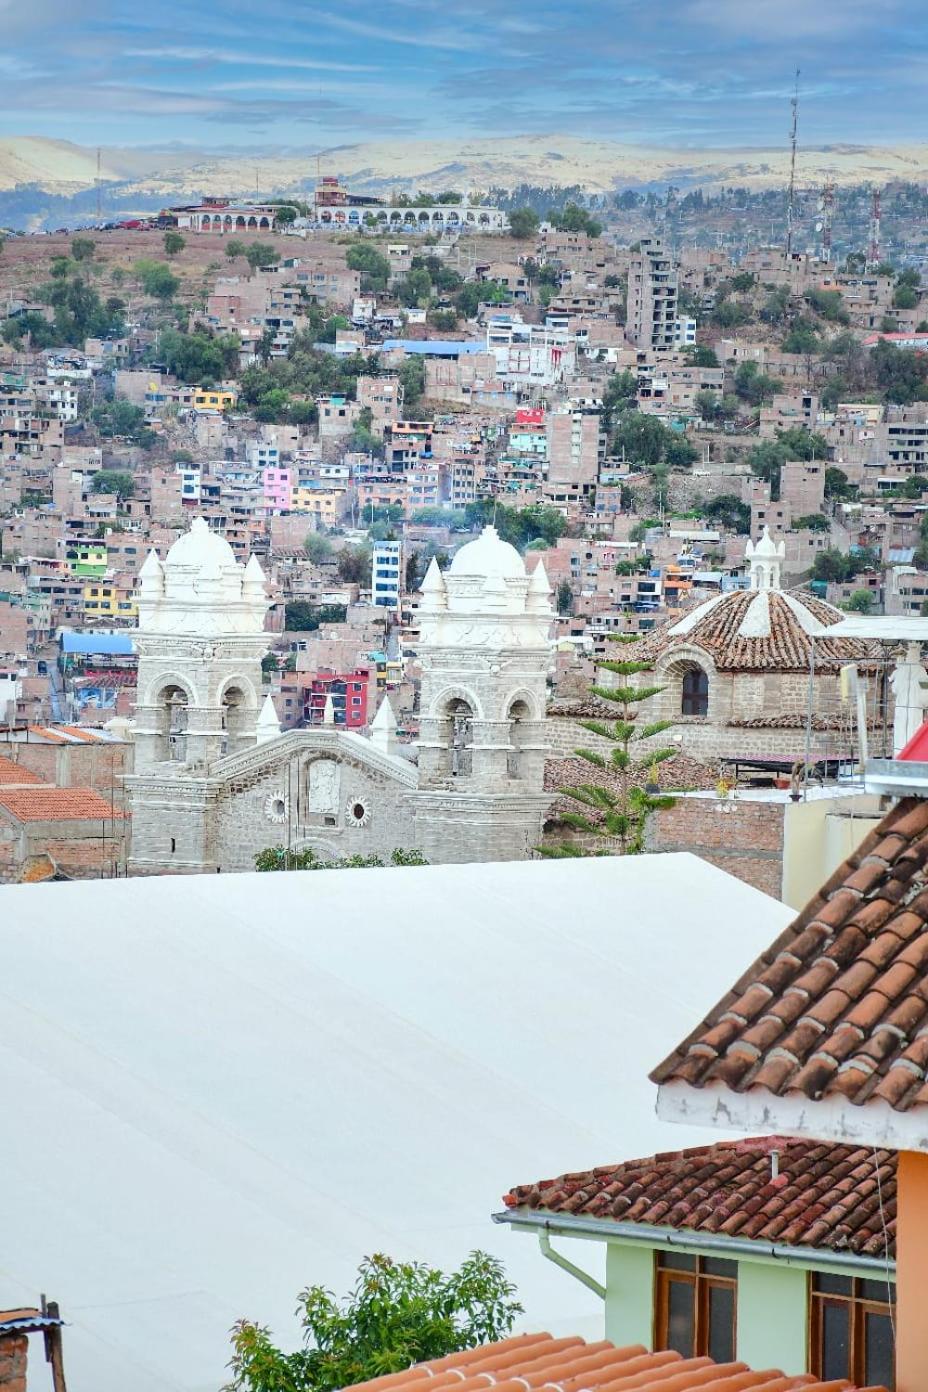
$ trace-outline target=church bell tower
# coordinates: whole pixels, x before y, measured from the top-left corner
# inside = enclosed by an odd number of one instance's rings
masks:
[[[548,673],[552,655],[550,587],[541,561],[529,576],[517,549],[502,541],[493,527],[486,527],[479,538],[459,549],[445,575],[433,560],[421,587],[419,656],[422,669],[420,702],[419,789],[415,796],[418,845],[429,859],[464,861],[523,859],[541,839],[543,817],[552,797],[544,792],[545,718]]]

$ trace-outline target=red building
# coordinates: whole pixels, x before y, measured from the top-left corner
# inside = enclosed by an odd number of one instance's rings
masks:
[[[307,726],[317,726],[323,723],[327,697],[331,695],[336,726],[352,729],[363,728],[367,723],[369,674],[366,670],[357,670],[346,675],[324,670],[313,677],[305,689],[304,700],[304,721]]]

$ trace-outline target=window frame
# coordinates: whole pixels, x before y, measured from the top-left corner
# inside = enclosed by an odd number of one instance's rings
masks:
[[[691,1287],[693,1291],[692,1356],[693,1358],[709,1356],[710,1331],[709,1306],[711,1289],[729,1289],[732,1293],[732,1320],[731,1337],[732,1359],[737,1358],[738,1314],[738,1264],[734,1261],[735,1275],[725,1276],[709,1272],[705,1269],[706,1263],[715,1259],[691,1253],[671,1254],[657,1248],[654,1254],[654,1286],[652,1316],[652,1345],[655,1352],[669,1349],[670,1286],[676,1281]],[[670,1255],[691,1256],[696,1266],[690,1270],[662,1265],[661,1259]]]
[[[704,718],[708,717],[710,693],[708,673],[701,667],[694,665],[688,667],[682,672],[680,690],[680,715],[689,718]],[[695,692],[688,691],[687,686],[691,681],[698,687]]]
[[[893,1290],[894,1299],[881,1301],[860,1294],[861,1282],[880,1279],[876,1276],[866,1277],[850,1276],[851,1290],[849,1294],[815,1290],[816,1277],[832,1273],[810,1271],[807,1284],[808,1362],[810,1374],[823,1379],[824,1351],[823,1338],[824,1328],[823,1311],[826,1306],[846,1307],[848,1311],[848,1369],[846,1376],[851,1383],[863,1386],[868,1385],[866,1328],[868,1315],[877,1315],[890,1318],[892,1328],[895,1323],[895,1282],[886,1282]],[[895,1357],[893,1375],[888,1385],[891,1392],[895,1385]]]

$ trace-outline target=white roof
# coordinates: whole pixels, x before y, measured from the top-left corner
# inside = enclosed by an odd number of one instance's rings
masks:
[[[928,642],[928,617],[910,616],[859,615],[851,615],[822,630],[821,636],[831,638],[849,638],[872,639],[888,642],[899,641]]]
[[[71,1392],[214,1392],[224,1379],[229,1327],[241,1315],[269,1324],[286,1348],[297,1344],[295,1297],[310,1282],[347,1290],[360,1258],[376,1250],[450,1266],[478,1246],[500,1253],[520,1289],[527,1326],[601,1330],[602,1305],[539,1257],[535,1243],[489,1221],[512,1184],[718,1137],[657,1122],[648,1072],[793,916],[790,910],[690,854],[615,859],[70,883],[0,887],[3,960],[0,1083],[8,1108],[2,1164],[4,1207],[0,1308],[33,1304],[45,1290],[66,1318],[65,1361]],[[46,1392],[46,1366],[34,1351],[30,1388]],[[595,1272],[600,1251],[583,1243],[580,1260]]]

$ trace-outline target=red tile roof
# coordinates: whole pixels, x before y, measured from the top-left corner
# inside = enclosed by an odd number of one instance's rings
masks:
[[[554,1339],[549,1333],[528,1334],[456,1353],[358,1384],[353,1392],[483,1392],[491,1386],[498,1392],[530,1392],[542,1388],[550,1392],[646,1392],[780,1392],[856,1392],[844,1379],[821,1381],[810,1375],[788,1376],[776,1370],[752,1372],[743,1362],[717,1364],[707,1357],[685,1359],[673,1351],[649,1352],[641,1345],[619,1348],[606,1341],[587,1343],[579,1338]],[[886,1392],[871,1387],[860,1392]]]
[[[43,780],[31,770],[0,754],[0,787],[42,784]]]
[[[587,1217],[607,1222],[645,1224],[660,1228],[704,1233],[797,1247],[895,1258],[897,1152],[777,1137],[720,1143],[632,1160],[514,1188],[503,1200],[508,1208]],[[773,1177],[774,1150],[778,1174]]]
[[[909,798],[901,800],[823,887],[816,898],[747,971],[705,1019],[650,1076],[661,1085],[678,1080],[696,1088],[716,1083],[738,1092],[760,1089],[779,1095],[797,1094],[816,1099],[835,1095],[857,1105],[880,1098],[899,1111],[928,1105],[928,801]]]
[[[78,787],[62,788],[44,784],[38,787],[20,788],[0,788],[0,806],[20,821],[65,820],[109,820],[114,814],[110,803],[92,789]],[[117,819],[123,817],[123,813],[116,809],[115,815]]]
[[[812,640],[789,601],[807,610],[811,621],[827,627],[838,622],[844,615],[824,601],[806,591],[766,591],[769,613],[769,636],[744,638],[739,632],[748,610],[759,595],[755,590],[739,590],[717,597],[683,613],[681,618],[655,628],[629,650],[634,660],[654,662],[661,654],[680,646],[695,647],[710,655],[718,671],[772,671],[809,673]],[[878,645],[866,640],[815,636],[815,671],[836,673],[842,664],[875,662],[879,655]],[[673,634],[674,625],[694,616],[700,607],[706,610],[685,633]]]

